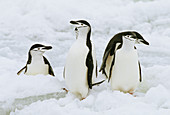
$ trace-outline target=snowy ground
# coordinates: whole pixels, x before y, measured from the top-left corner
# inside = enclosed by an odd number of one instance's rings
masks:
[[[0,82],[0,115],[66,115],[88,115],[142,115],[170,115],[170,31],[170,0],[86,0],[16,0],[0,0]],[[70,47],[75,40],[74,28],[68,22],[73,19],[85,19],[89,21],[92,27],[92,39],[95,44],[98,63],[98,66],[100,66],[103,53],[106,45],[112,36],[118,32],[128,30],[135,30],[142,34],[147,41],[149,41],[150,46],[139,45],[137,46],[143,73],[143,80],[136,92],[136,97],[125,93],[111,91],[108,83],[106,82],[98,87],[94,87],[90,92],[88,97],[82,101],[79,100],[70,93],[67,94],[60,89],[65,86],[62,76],[63,67],[65,63],[65,58]],[[40,43],[53,46],[53,50],[46,52],[46,56],[50,61],[55,73],[56,77],[37,75],[39,76],[26,76],[22,74],[20,77],[16,75],[17,71],[25,65],[27,58],[27,53],[30,47],[33,43]],[[99,80],[103,77],[100,73]]]

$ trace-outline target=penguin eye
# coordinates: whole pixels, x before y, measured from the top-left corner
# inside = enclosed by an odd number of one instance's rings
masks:
[[[132,36],[130,35],[126,35],[127,38],[130,38]]]
[[[81,25],[83,25],[82,23]]]
[[[40,48],[37,49],[40,50]]]

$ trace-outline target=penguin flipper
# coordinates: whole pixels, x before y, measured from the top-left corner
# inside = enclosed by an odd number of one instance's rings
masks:
[[[112,69],[115,62],[115,55],[114,53],[113,58],[110,69],[108,81],[109,82],[111,78],[112,73]]]
[[[106,48],[103,58],[102,64],[99,71],[100,73],[102,70],[103,75],[104,73],[105,75],[108,79],[108,76],[105,71],[106,63],[106,62],[111,50],[111,48],[107,50]]]
[[[17,75],[20,75],[23,70],[27,68],[26,67],[25,65],[22,69],[17,72]]]
[[[47,64],[49,67],[49,74],[53,76],[55,76],[52,68],[48,60],[43,56],[45,64]]]
[[[116,35],[112,37],[112,38],[109,42],[106,48],[104,53],[103,58],[102,64],[100,69],[99,72],[102,71],[102,73],[106,75],[107,79],[108,77],[108,76],[105,71],[106,63],[107,59],[109,55],[112,56],[113,55],[114,56],[115,55],[115,51],[121,47],[122,46],[121,42],[122,44],[122,38],[121,34],[116,34]],[[113,67],[114,63],[114,58],[113,56],[113,61],[111,62],[112,64],[110,68],[111,69]],[[110,75],[112,74],[110,73],[109,72],[109,77],[112,77]]]
[[[91,52],[89,52],[86,59],[87,72],[87,76],[88,84],[89,88],[92,89],[92,78],[93,70],[94,68],[92,55],[89,53]]]
[[[140,76],[139,81],[142,82],[142,75],[140,62],[138,60],[139,68],[139,74]]]

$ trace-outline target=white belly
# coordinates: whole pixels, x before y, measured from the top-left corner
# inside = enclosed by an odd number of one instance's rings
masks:
[[[47,64],[28,64],[27,67],[27,72],[24,74],[29,75],[38,75],[39,74],[48,75],[48,70],[49,68]]]
[[[114,67],[112,68],[111,85],[112,90],[119,90],[125,92],[133,93],[136,88],[137,88],[139,81],[139,72],[138,57],[137,52],[138,51],[134,50],[127,52],[125,52],[121,50],[118,50],[116,53]]]
[[[88,88],[87,73],[86,58],[89,51],[88,47],[84,44],[80,42],[75,42],[70,49],[70,50],[68,54],[66,61],[65,70],[65,78],[66,84],[68,88],[70,91],[78,96],[80,95],[83,99],[84,98],[87,96],[88,92]]]

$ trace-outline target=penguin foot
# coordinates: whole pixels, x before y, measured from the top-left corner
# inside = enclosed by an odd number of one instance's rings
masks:
[[[67,94],[68,92],[68,90],[66,88],[61,88],[65,91],[66,91]]]
[[[135,93],[128,93],[131,95],[135,97],[136,97],[138,96],[133,94]]]
[[[128,93],[132,95],[135,93]]]
[[[85,99],[86,98],[82,98],[82,99],[79,100],[81,101]]]

